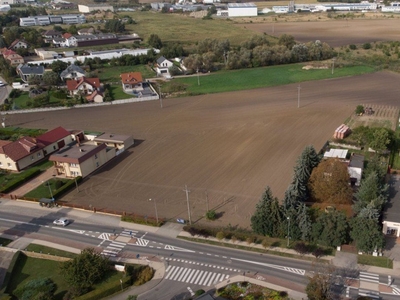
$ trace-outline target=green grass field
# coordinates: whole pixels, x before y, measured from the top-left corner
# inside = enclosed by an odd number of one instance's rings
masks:
[[[218,37],[219,40],[229,39],[231,44],[238,45],[251,37],[255,33],[242,26],[234,26],[232,21],[225,19],[219,19],[207,20],[197,19],[190,17],[186,14],[165,14],[151,11],[143,12],[124,12],[120,15],[130,15],[138,24],[126,25],[126,29],[139,35],[146,42],[151,34],[156,34],[161,38],[163,42],[180,42],[185,44],[189,44],[209,38],[214,38]]]
[[[358,264],[361,264],[374,266],[386,268],[393,269],[393,261],[390,259],[386,257],[380,256],[382,257],[363,254],[364,255],[358,255]]]
[[[374,68],[367,66],[358,66],[337,68],[332,76],[330,69],[302,70],[303,64],[294,64],[290,65],[275,66],[260,68],[244,69],[232,71],[223,71],[204,76],[199,76],[200,85],[198,85],[198,80],[197,76],[181,78],[177,78],[163,86],[167,87],[175,82],[181,83],[185,85],[187,94],[204,94],[243,90],[282,85],[307,81],[326,79],[357,75],[374,72]]]
[[[36,188],[24,195],[24,197],[31,198],[41,199],[42,198],[47,198],[51,199],[52,197],[55,193],[57,189],[56,188],[56,181],[60,181],[61,180],[64,184],[69,181],[72,181],[69,179],[65,179],[54,178],[50,179],[46,182],[41,184]],[[52,194],[50,194],[50,189],[51,191]],[[51,185],[49,187],[48,183],[49,184]]]
[[[133,98],[133,95],[126,94],[123,90],[121,84],[117,84],[119,85],[113,85],[110,87],[111,91],[112,94],[115,100],[119,100]]]
[[[25,249],[28,251],[39,253],[47,254],[56,256],[69,258],[73,258],[77,256],[77,254],[49,247],[41,245],[35,244],[29,244],[27,248]]]
[[[134,66],[122,66],[108,67],[108,66],[94,72],[99,78],[102,83],[112,83],[116,82],[120,83],[121,81],[120,75],[121,73],[132,72],[141,72],[142,74],[143,79],[152,78],[156,76],[156,73],[150,69],[147,65],[138,65]]]

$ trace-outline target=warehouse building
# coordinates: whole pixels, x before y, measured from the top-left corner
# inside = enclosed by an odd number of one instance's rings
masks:
[[[69,14],[67,15],[52,15],[36,16],[32,16],[21,18],[20,19],[20,26],[24,27],[27,26],[43,26],[53,24],[81,24],[86,23],[86,20],[84,15]]]
[[[89,4],[87,5],[78,5],[79,12],[84,13],[89,13],[97,11],[109,11],[114,12],[114,10],[113,6],[104,4]]]
[[[257,6],[253,3],[229,3],[228,6],[228,16],[231,17],[244,17],[257,16]]]

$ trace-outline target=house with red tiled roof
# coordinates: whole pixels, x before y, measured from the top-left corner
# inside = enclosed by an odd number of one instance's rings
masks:
[[[12,66],[17,66],[21,64],[24,64],[24,58],[20,55],[11,50],[8,50],[3,53],[3,55],[4,59]],[[13,53],[10,53],[11,52]]]
[[[120,74],[123,90],[126,92],[138,91],[142,91],[143,89],[142,85],[143,81],[142,74],[139,72],[130,72],[128,73],[124,73]]]
[[[12,50],[16,50],[22,48],[27,49],[29,45],[25,40],[21,39],[17,39],[13,41],[8,48],[8,49]]]
[[[67,130],[60,126],[45,133],[37,137],[36,140],[44,145],[44,155],[48,155],[49,154],[57,151],[65,146],[70,144],[73,143],[73,139],[71,133]]]
[[[103,102],[103,97],[101,91],[101,86],[99,78],[90,78],[82,77],[81,79],[75,80],[71,79],[66,81],[67,87],[68,90],[71,96],[80,95],[85,96],[88,101]],[[92,97],[89,97],[93,94],[95,94],[92,100]]]
[[[12,142],[6,141],[1,141],[0,146],[0,168],[13,171],[19,171],[28,167],[36,163],[44,158],[45,156],[43,151],[44,145],[35,139],[31,137],[26,137],[21,138],[16,141]]]

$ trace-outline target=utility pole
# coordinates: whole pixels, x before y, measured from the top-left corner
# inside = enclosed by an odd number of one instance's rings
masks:
[[[75,176],[74,178],[77,192],[79,193],[80,191],[79,192],[79,187]]]
[[[287,247],[289,247],[290,241],[290,217],[287,217],[288,222],[288,226],[287,241]]]
[[[158,86],[159,90],[160,104],[161,108],[163,108],[162,100],[161,85],[159,84]]]
[[[185,186],[185,188],[186,189],[182,190],[186,192],[187,206],[188,210],[189,224],[192,225],[191,218],[190,206],[189,199],[189,195],[190,189],[189,191],[186,184]]]
[[[300,93],[301,87],[299,83],[298,88],[298,108],[300,108]]]
[[[198,85],[200,86],[199,74],[199,70],[197,67],[197,73]]]
[[[332,72],[331,72],[333,76],[334,72],[335,58],[332,58]]]
[[[209,211],[209,207],[208,194],[207,190],[205,191],[206,197],[206,205],[207,213]]]

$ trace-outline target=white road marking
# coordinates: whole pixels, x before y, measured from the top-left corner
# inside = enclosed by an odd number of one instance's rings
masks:
[[[283,266],[276,265],[264,263],[252,261],[239,259],[234,258],[230,258],[233,260],[245,262],[255,264],[264,266],[285,271],[304,276],[305,274],[305,270],[301,269],[292,268]]]

